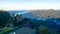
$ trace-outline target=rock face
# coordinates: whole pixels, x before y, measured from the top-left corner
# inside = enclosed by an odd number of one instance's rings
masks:
[[[15,31],[16,34],[35,34],[36,30],[37,29],[32,29],[27,27],[23,27]]]
[[[42,17],[46,18],[50,16],[50,17],[59,18],[60,18],[60,11],[56,10],[31,10],[30,14],[32,14],[36,16],[40,17],[44,18]]]

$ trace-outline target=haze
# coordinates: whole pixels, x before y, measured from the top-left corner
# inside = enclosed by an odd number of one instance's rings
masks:
[[[0,0],[0,10],[28,10],[41,9],[60,9],[60,0]]]

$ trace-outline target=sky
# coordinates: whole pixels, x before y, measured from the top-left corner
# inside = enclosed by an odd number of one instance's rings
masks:
[[[28,10],[41,9],[60,9],[60,0],[0,0],[0,10]]]

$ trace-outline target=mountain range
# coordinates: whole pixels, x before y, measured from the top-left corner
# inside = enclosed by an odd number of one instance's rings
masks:
[[[60,10],[56,10],[50,9],[48,10],[32,10],[31,9],[30,14],[32,14],[38,17],[42,18],[46,18],[50,17],[55,18],[60,18]]]

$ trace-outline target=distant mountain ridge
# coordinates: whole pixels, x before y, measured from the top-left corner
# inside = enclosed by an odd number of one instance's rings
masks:
[[[60,10],[31,10],[30,14],[32,14],[38,17],[47,18],[49,16],[55,18],[60,18]]]
[[[28,10],[23,10],[21,11],[7,11],[11,14],[14,13],[16,15],[17,14],[21,15],[19,14],[22,14],[22,17],[25,18],[29,18],[33,19],[38,18],[34,15],[29,13],[31,12]]]
[[[60,10],[53,10],[49,9],[51,10],[28,10],[16,11],[18,10],[11,12],[13,11],[9,11],[10,14],[14,13],[15,14],[21,14],[25,17],[30,18],[38,18],[36,17],[43,18],[48,18],[49,16],[55,18],[60,18]]]

